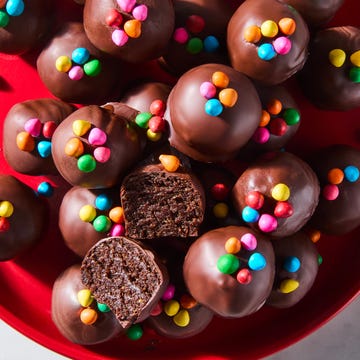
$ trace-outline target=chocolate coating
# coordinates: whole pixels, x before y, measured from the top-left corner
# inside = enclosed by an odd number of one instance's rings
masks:
[[[98,317],[95,323],[91,325],[84,324],[80,318],[80,311],[85,308],[78,301],[77,295],[80,290],[86,289],[81,280],[80,263],[69,267],[55,280],[52,291],[51,312],[52,319],[56,326],[63,336],[74,343],[85,345],[92,345],[101,343],[107,341],[116,336],[123,330],[117,319],[112,312],[102,312],[96,309],[96,303],[95,299],[89,307],[96,310]]]
[[[45,207],[41,200],[37,197],[32,189],[11,175],[0,174],[0,196],[1,212],[5,211],[0,217],[0,261],[9,260],[25,252],[37,244],[41,239],[43,232],[46,218],[45,213]],[[5,205],[7,202],[11,203],[13,211],[6,211],[7,206]]]
[[[191,295],[200,303],[209,308],[219,315],[226,317],[236,318],[245,316],[255,312],[261,308],[265,302],[271,291],[275,274],[274,255],[273,249],[271,244],[265,236],[245,227],[231,226],[212,230],[204,234],[195,241],[191,246],[185,258],[183,270],[184,279]],[[239,239],[246,233],[252,233],[257,239],[257,248],[253,251],[248,251],[243,247],[240,251],[240,268],[247,268],[249,257],[255,252],[262,254],[266,261],[266,265],[261,271],[250,270],[252,278],[251,282],[247,284],[242,284],[237,281],[236,277],[236,273],[231,275],[222,273],[217,267],[217,262],[220,256],[226,254],[225,245],[226,241],[231,237],[235,237]]]
[[[273,229],[262,229],[272,237],[281,237],[288,236],[300,230],[312,216],[318,203],[320,190],[319,183],[316,175],[307,163],[295,155],[288,152],[273,152],[264,155],[258,159],[253,163],[241,174],[233,188],[232,195],[234,205],[240,217],[243,217],[244,208],[248,208],[246,197],[252,191],[256,191],[262,194],[264,198],[264,204],[257,210],[260,217],[249,222],[249,226],[259,229],[259,224],[264,214],[270,215],[276,220],[277,226]],[[274,188],[277,184],[282,184],[286,185],[289,191],[289,197],[286,199],[278,198],[279,200],[273,197],[272,192]],[[288,213],[286,212],[281,215],[277,215],[276,208],[282,202],[290,204],[292,211]]]
[[[63,24],[46,46],[44,47],[37,60],[37,68],[40,78],[52,94],[61,99],[67,102],[87,104],[101,104],[113,98],[115,93],[121,91],[125,85],[126,81],[123,73],[126,73],[125,65],[107,57],[91,44],[85,33],[82,23],[72,22],[68,22]],[[101,71],[96,75],[88,75],[84,74],[82,78],[78,80],[72,80],[67,72],[58,71],[55,65],[57,60],[61,56],[66,56],[72,59],[72,52],[78,48],[84,48],[88,50],[90,55],[88,62],[81,66],[84,70],[86,64],[93,60],[100,60]],[[77,65],[72,60],[72,66]]]
[[[352,71],[358,71],[357,67],[353,65],[350,59],[351,55],[360,49],[360,29],[352,26],[343,26],[324,29],[317,32],[312,38],[309,50],[310,55],[303,69],[299,74],[299,81],[304,94],[312,101],[314,105],[321,109],[329,110],[346,111],[360,106],[360,86],[357,80],[352,81],[350,75]],[[329,61],[329,52],[335,49],[342,50],[346,56],[343,63],[335,66]]]
[[[229,2],[218,0],[174,0],[175,14],[175,29],[172,37],[168,45],[167,50],[160,61],[160,64],[167,70],[177,75],[180,75],[194,67],[208,63],[218,63],[229,64],[227,53],[226,40],[226,35],[227,25],[232,15],[233,10]],[[179,29],[185,29],[189,39],[184,43],[180,43],[174,39],[175,32]],[[188,50],[193,48],[192,42],[199,40],[201,41],[199,48],[195,47],[195,50]],[[206,45],[208,40],[214,38],[215,43],[210,45]],[[202,17],[198,20],[191,20],[195,17]],[[203,26],[200,22],[203,21]]]
[[[250,77],[267,85],[274,85],[282,83],[293,75],[303,67],[307,57],[307,48],[309,40],[309,33],[307,25],[301,16],[295,9],[290,7],[279,0],[253,0],[246,1],[240,5],[230,20],[228,26],[227,39],[230,61],[234,68]],[[259,41],[255,43],[249,42],[244,39],[244,35],[249,26],[255,26],[260,27],[265,21],[270,20],[278,23],[283,18],[290,18],[295,21],[296,27],[295,31],[290,35],[285,35],[291,42],[291,48],[289,52],[283,55],[277,54],[269,60],[264,60],[258,56],[258,49],[261,44],[265,43],[269,43],[283,35],[280,30],[277,35],[271,39],[262,35]]]
[[[49,174],[57,174],[58,172],[55,166],[51,155],[44,157],[40,155],[37,146],[41,141],[51,141],[51,137],[45,136],[43,132],[37,137],[31,136],[35,141],[36,146],[34,150],[30,151],[21,150],[17,145],[17,135],[25,131],[24,126],[29,119],[39,119],[42,125],[42,129],[44,129],[44,124],[48,122],[53,122],[56,126],[76,109],[72,106],[59,100],[53,99],[43,99],[29,100],[15,104],[8,113],[4,121],[3,146],[5,158],[10,166],[15,170],[21,173],[34,175]]]
[[[272,240],[275,254],[276,271],[274,287],[266,303],[268,305],[280,308],[287,308],[292,306],[299,302],[308,292],[314,283],[317,275],[319,266],[318,261],[318,253],[315,245],[307,235],[301,231],[289,237]],[[284,284],[290,280],[298,282],[298,287],[289,293],[287,288],[283,289]],[[300,266],[297,270],[297,265],[288,266],[295,260],[300,262]]]
[[[61,123],[54,132],[52,150],[54,162],[60,173],[70,184],[82,186],[88,188],[101,188],[110,187],[118,183],[129,168],[140,158],[143,145],[134,126],[132,126],[130,120],[123,116],[113,113],[111,108],[108,109],[94,105],[90,105],[81,108],[74,112]],[[73,122],[80,119],[91,123],[91,129],[97,128],[106,133],[106,141],[102,146],[110,149],[110,156],[108,160],[104,162],[96,161],[96,166],[94,170],[89,172],[83,171],[78,168],[78,156],[70,156],[65,153],[65,148],[69,140],[75,138],[79,138],[84,147],[84,155],[93,155],[94,150],[100,147],[95,144],[91,145],[88,139],[89,131],[80,136],[75,135],[73,131]],[[125,116],[134,111],[128,112],[125,105]]]
[[[345,178],[337,185],[339,192],[338,197],[334,200],[328,200],[324,195],[324,188],[330,184],[328,178],[328,172],[335,168],[344,171],[347,166],[353,166],[360,170],[360,150],[348,145],[336,144],[319,150],[312,158],[311,165],[319,179],[321,188],[321,194],[319,198],[319,203],[313,216],[310,221],[310,225],[324,233],[331,235],[340,235],[345,234],[357,228],[360,224],[360,179],[351,182]]]
[[[261,104],[254,86],[247,77],[228,66],[219,64],[205,64],[192,69],[181,76],[169,95],[165,117],[170,123],[170,136],[169,140],[171,145],[188,156],[196,160],[206,162],[220,162],[228,160],[236,156],[241,147],[246,144],[258,126],[261,113]],[[230,81],[227,87],[235,90],[239,96],[233,107],[224,107],[222,113],[218,116],[209,115],[204,108],[207,100],[200,92],[200,87],[203,83],[212,81],[212,75],[216,72],[222,72],[227,75]]]
[[[99,49],[104,52],[128,62],[133,63],[140,63],[144,61],[154,59],[162,55],[173,31],[174,23],[174,8],[171,0],[141,0],[136,1],[136,6],[143,5],[147,6],[147,18],[140,21],[141,27],[141,34],[137,37],[133,37],[129,36],[128,40],[124,45],[118,46],[112,39],[112,32],[122,30],[126,21],[135,19],[132,13],[122,10],[115,0],[87,0],[84,9],[84,25],[86,33],[92,43]],[[123,21],[119,26],[114,23],[109,24],[107,23],[110,12],[115,10],[121,14]]]

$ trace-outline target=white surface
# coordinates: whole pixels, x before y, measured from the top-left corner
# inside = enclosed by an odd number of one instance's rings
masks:
[[[266,358],[266,360],[339,360],[353,360],[360,359],[360,297],[358,297],[342,312],[324,326],[317,331],[301,341],[282,351]],[[66,358],[55,353],[43,347],[28,339],[16,331],[0,320],[0,341],[1,347],[0,360],[21,360],[25,359],[48,360],[65,360]]]

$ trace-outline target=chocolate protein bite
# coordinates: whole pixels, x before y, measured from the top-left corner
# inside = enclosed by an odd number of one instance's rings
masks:
[[[321,109],[337,111],[346,111],[360,106],[360,29],[353,26],[343,26],[341,27],[335,27],[319,30],[312,38],[309,50],[309,57],[303,69],[299,74],[299,82],[304,93],[313,104]]]
[[[343,144],[336,144],[323,148],[313,154],[310,164],[320,180],[321,192],[319,199],[319,203],[309,224],[314,228],[326,234],[333,235],[340,235],[348,233],[356,228],[360,225],[360,198],[359,194],[360,188],[360,181],[359,177],[360,165],[360,150],[354,147]]]
[[[84,27],[87,35],[90,40],[97,48],[106,53],[130,63],[140,63],[149,60],[155,59],[163,54],[171,36],[174,26],[174,9],[172,1],[168,0],[120,0],[116,1],[112,0],[89,0],[85,2],[84,13]]]
[[[121,333],[123,330],[118,320],[110,310],[106,304],[98,303],[93,296],[90,290],[84,286],[81,280],[80,264],[76,264],[67,268],[59,275],[55,281],[52,289],[51,310],[51,316],[53,321],[57,328],[63,336],[72,342],[83,345],[92,345],[101,343],[107,341]]]
[[[186,255],[183,268],[184,280],[191,295],[200,303],[221,316],[231,318],[239,318],[254,313],[263,306],[271,291],[275,272],[275,263],[273,248],[268,238],[250,228],[238,226],[227,226],[229,227],[218,228],[205,233],[192,244]]]
[[[298,232],[288,237],[272,240],[275,256],[276,271],[273,289],[266,303],[268,305],[279,308],[287,308],[292,306],[299,302],[308,292],[314,283],[319,270],[319,255],[315,245],[307,234],[303,232]]]
[[[113,311],[122,327],[126,329],[134,323],[140,322],[146,319],[160,299],[164,292],[168,284],[168,274],[166,269],[157,256],[152,250],[137,242],[126,237],[110,237],[102,240],[92,247],[82,261],[81,270],[81,278],[84,285],[89,288],[98,302],[105,303]]]
[[[125,226],[125,232],[127,236],[137,239],[156,239],[162,237],[180,237],[184,238],[197,236],[204,217],[205,207],[205,199],[202,187],[195,175],[181,165],[177,156],[161,154],[160,157],[161,163],[151,164],[138,167],[127,175],[121,185],[121,202],[124,210]]]
[[[232,15],[233,10],[229,2],[218,0],[174,0],[175,16],[175,27],[166,52],[160,60],[160,64],[168,71],[174,74],[179,75],[196,66],[208,63],[218,63],[229,64],[227,53],[226,38],[227,25]]]
[[[317,176],[308,164],[297,156],[288,152],[279,151],[265,154],[252,163],[239,177],[232,190],[232,197],[233,203],[239,215],[249,226],[275,238],[288,236],[298,231],[308,222],[315,210],[319,200],[320,188]]]
[[[229,22],[227,34],[227,42],[230,60],[233,67],[253,79],[268,85],[280,84],[289,78],[302,68],[306,60],[308,52],[309,32],[307,25],[299,13],[292,7],[278,0],[247,0],[238,7]]]
[[[115,115],[113,107],[100,107],[96,105],[89,105],[81,108],[74,112],[61,123],[54,132],[52,151],[54,162],[60,174],[73,186],[79,185],[88,188],[102,188],[111,187],[118,183],[129,169],[140,159],[144,144],[132,120],[125,116],[134,114],[134,110],[123,104]]]
[[[84,29],[83,24],[79,22],[65,22],[57,31],[43,49],[37,59],[37,70],[42,81],[53,95],[67,102],[86,104],[101,104],[115,97],[115,95],[122,91],[126,83],[126,79],[125,74],[129,71],[123,63],[108,57],[91,44],[86,35]]]
[[[59,100],[46,98],[29,100],[13,105],[7,114],[3,124],[3,148],[6,161],[13,169],[21,173],[34,175],[49,174],[57,174],[58,172],[53,162],[51,151],[53,133],[60,122],[76,109],[71,105]]]
[[[45,0],[30,0],[26,1],[20,0],[3,0],[0,4],[0,53],[19,55],[31,50],[39,45],[51,31],[50,27],[54,18],[54,10],[52,2]]]
[[[257,128],[261,114],[261,104],[253,83],[243,74],[226,65],[216,64],[205,64],[192,69],[181,76],[169,95],[165,118],[169,121],[170,129],[169,143],[181,152],[195,160],[206,162],[222,162],[234,158],[239,151],[249,140]]]
[[[30,249],[40,242],[46,222],[45,209],[44,203],[37,197],[32,189],[11,175],[0,174],[0,261],[10,260]]]

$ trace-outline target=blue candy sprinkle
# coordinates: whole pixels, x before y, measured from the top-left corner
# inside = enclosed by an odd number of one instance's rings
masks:
[[[301,265],[300,259],[294,256],[288,256],[284,261],[283,268],[287,271],[293,273],[299,270]]]
[[[252,223],[256,222],[259,218],[259,212],[255,209],[252,208],[248,206],[246,206],[242,211],[242,217],[244,221],[248,223]]]
[[[260,45],[258,49],[258,56],[263,60],[268,61],[272,59],[276,56],[276,53],[272,44],[268,43],[263,43],[265,44]]]
[[[214,52],[218,50],[220,46],[218,39],[214,36],[210,35],[203,40],[203,44],[205,52],[210,52],[208,53]]]
[[[266,260],[264,256],[262,254],[255,252],[250,256],[248,261],[248,265],[251,270],[258,271],[263,269],[266,265]]]
[[[38,194],[42,195],[46,197],[48,197],[52,196],[54,190],[51,184],[47,182],[42,182],[38,185],[37,190]]]
[[[51,154],[51,142],[49,141],[43,140],[45,141],[40,141],[37,145],[37,149],[39,154],[42,158],[46,158],[50,156]]]
[[[214,99],[209,99],[205,104],[205,111],[208,115],[213,116],[218,116],[222,113],[223,109],[221,102],[217,99],[212,98]]]
[[[82,65],[87,62],[90,56],[90,55],[89,51],[85,48],[76,48],[72,53],[72,60],[76,63]]]
[[[344,175],[347,181],[348,180],[350,182],[356,182],[359,178],[359,174],[360,176],[359,170],[357,167],[350,165],[344,169]]]
[[[110,198],[105,194],[101,194],[97,196],[95,200],[95,204],[96,208],[102,211],[104,211],[110,209],[112,202]]]
[[[22,14],[24,10],[24,2],[21,0],[8,0],[6,4],[6,10],[9,16],[18,16]]]

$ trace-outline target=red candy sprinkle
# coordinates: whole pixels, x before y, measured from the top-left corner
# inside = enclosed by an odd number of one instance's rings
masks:
[[[259,209],[263,206],[264,202],[264,196],[258,191],[252,191],[248,193],[245,199],[246,204],[252,208],[255,209]]]
[[[241,284],[248,284],[251,282],[252,278],[252,276],[250,272],[247,268],[243,268],[238,272],[236,277],[237,281]]]
[[[156,133],[163,132],[165,128],[165,121],[162,117],[158,116],[154,116],[149,120],[148,125],[149,129],[153,132]]]
[[[163,116],[165,112],[166,106],[166,105],[162,100],[158,99],[159,100],[154,100],[151,104],[149,109],[151,114],[154,115],[159,116]]]
[[[274,135],[281,136],[285,134],[287,130],[288,125],[286,124],[285,120],[284,120],[280,118],[276,118],[276,119],[271,120],[270,125],[269,123],[270,133]]]
[[[189,16],[186,22],[186,26],[188,30],[192,33],[196,34],[201,32],[204,28],[205,27],[205,23],[204,19],[200,16],[196,15],[193,15]]]
[[[108,26],[115,27],[119,27],[121,24],[123,20],[121,13],[116,9],[114,8],[110,10],[105,20],[105,21]]]
[[[224,184],[222,183],[218,183],[213,185],[210,191],[213,198],[218,201],[224,201],[226,198],[228,194],[229,190],[228,187]]]
[[[3,217],[0,217],[0,232],[5,232],[9,230],[10,226],[10,224],[7,218]]]
[[[48,121],[44,123],[42,131],[44,137],[49,139],[52,138],[54,132],[57,126],[55,122],[51,121]]]
[[[282,218],[286,218],[292,216],[294,212],[293,208],[291,204],[285,201],[279,201],[276,205],[274,211],[274,215],[277,217]]]

